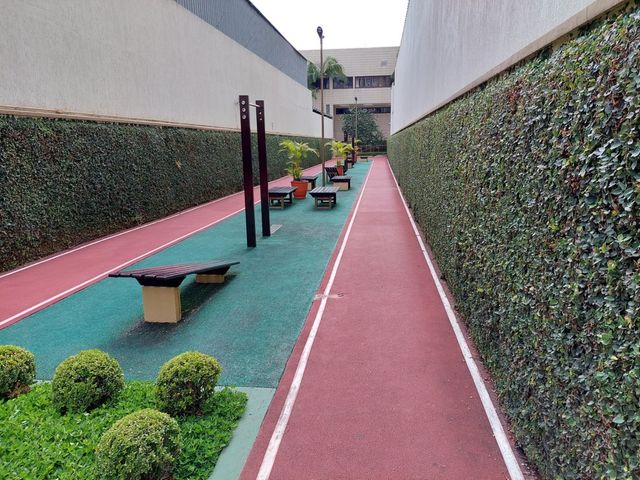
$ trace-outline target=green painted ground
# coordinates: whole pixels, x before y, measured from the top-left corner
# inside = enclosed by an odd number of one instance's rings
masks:
[[[236,429],[230,442],[221,453],[214,470],[209,480],[227,480],[239,478],[254,442],[257,436],[263,419],[275,392],[275,389],[263,388],[237,387],[239,391],[247,394],[248,400],[244,414]]]
[[[50,379],[58,363],[82,349],[99,348],[115,356],[121,364],[128,379],[155,379],[160,365],[172,357],[189,349],[215,355],[225,368],[219,384],[275,388],[305,319],[331,254],[370,164],[360,163],[348,173],[353,177],[351,191],[338,192],[338,206],[330,211],[316,210],[310,197],[284,210],[271,210],[271,222],[283,225],[271,238],[258,240],[257,249],[247,249],[245,245],[244,215],[240,214],[136,264],[134,268],[215,259],[237,259],[242,263],[232,268],[228,282],[222,286],[194,284],[192,275],[182,284],[183,321],[176,325],[148,325],[142,320],[141,288],[134,279],[106,279],[1,331],[0,344],[17,344],[30,350],[36,355],[38,379]],[[256,219],[261,218],[257,208]]]

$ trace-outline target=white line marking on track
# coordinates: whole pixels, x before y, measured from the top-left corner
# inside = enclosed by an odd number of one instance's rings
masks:
[[[329,295],[332,287],[355,219],[372,169],[374,160],[364,182],[353,214],[346,231],[338,254],[323,294],[321,302],[308,336],[282,410],[267,448],[256,480],[268,480],[270,476],[281,442],[295,403],[314,341],[321,322]]]
[[[417,239],[446,312],[450,323],[483,406],[504,461],[512,480],[525,480],[519,464],[509,442],[495,408],[464,336],[459,325],[458,321],[436,272],[428,252],[395,177],[389,163],[389,169]]]
[[[66,290],[55,295],[1,321],[0,322],[0,327],[36,311],[42,307],[79,290],[105,277],[110,273],[114,272],[148,256],[158,251],[168,247],[184,239],[216,224],[243,211],[245,209],[240,209],[219,219],[209,223],[192,231],[144,253],[117,266],[112,268]]]
[[[190,208],[186,210],[175,213],[167,217],[162,218],[137,226],[90,242],[59,253],[54,255],[26,265],[17,269],[0,274],[0,279],[17,273],[56,259],[111,239],[142,229],[191,212],[195,210],[209,206],[222,200],[228,198],[238,195],[243,192],[236,192],[234,194],[224,197],[199,205]]]

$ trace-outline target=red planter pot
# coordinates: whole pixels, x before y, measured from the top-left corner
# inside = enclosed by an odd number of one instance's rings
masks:
[[[293,197],[297,199],[302,199],[306,198],[307,191],[309,184],[307,181],[294,181],[296,180],[290,182],[292,187],[296,187],[296,189],[293,193]]]

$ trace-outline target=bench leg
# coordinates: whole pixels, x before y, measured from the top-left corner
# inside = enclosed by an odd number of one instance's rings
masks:
[[[334,197],[316,197],[315,200],[315,207],[319,209],[330,209],[333,207],[334,201]]]
[[[196,277],[196,283],[215,284],[220,284],[224,283],[225,279],[225,274],[197,274]]]
[[[144,318],[146,322],[155,323],[178,323],[181,319],[181,304],[179,287],[163,287],[143,286],[142,289],[144,313]]]
[[[284,197],[271,197],[269,198],[270,202],[270,206],[273,208],[277,208],[284,209],[285,205],[284,203],[285,199]]]
[[[347,182],[335,182],[334,185],[335,185],[341,190],[348,190],[349,188],[349,183]]]

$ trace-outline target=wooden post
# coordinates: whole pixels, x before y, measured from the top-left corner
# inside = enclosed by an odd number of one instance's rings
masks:
[[[243,180],[245,204],[246,231],[247,247],[256,247],[255,217],[254,206],[252,161],[251,140],[249,106],[249,97],[246,95],[240,95],[239,100],[240,115],[241,121],[241,137],[243,168]]]

